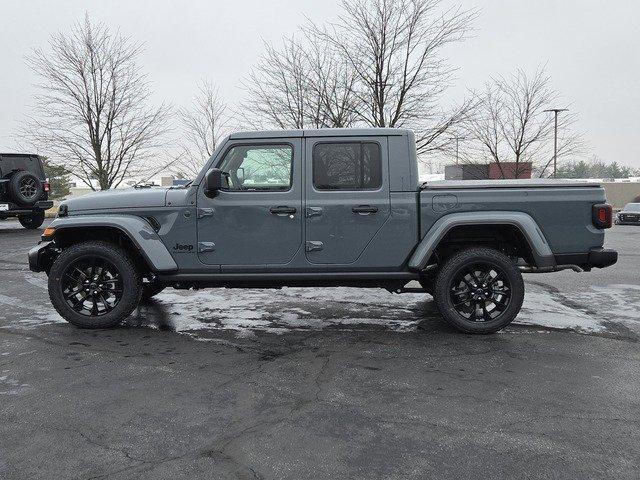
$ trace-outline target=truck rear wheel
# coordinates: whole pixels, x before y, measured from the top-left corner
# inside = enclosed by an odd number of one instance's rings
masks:
[[[512,322],[520,311],[524,297],[524,285],[522,276],[516,265],[505,255],[498,251],[490,248],[470,248],[461,251],[449,258],[437,274],[434,293],[437,307],[444,319],[458,330],[468,333],[483,334],[494,333]]]
[[[108,328],[115,327],[130,315],[139,303],[142,285],[140,275],[126,251],[115,245],[106,242],[92,241],[74,245],[63,251],[55,260],[49,273],[48,290],[53,306],[64,319],[80,328]]]
[[[28,215],[23,215],[18,217],[19,222],[24,228],[29,229],[38,229],[44,223],[45,217],[45,211],[36,211]]]

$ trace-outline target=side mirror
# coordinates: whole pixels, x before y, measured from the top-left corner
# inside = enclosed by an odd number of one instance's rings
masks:
[[[212,198],[216,196],[219,190],[223,187],[222,182],[222,170],[215,168],[213,168],[206,173],[204,181],[204,192],[206,196]]]

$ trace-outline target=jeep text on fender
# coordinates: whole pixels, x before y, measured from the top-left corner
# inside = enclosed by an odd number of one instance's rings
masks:
[[[413,290],[406,285],[415,280],[433,297],[444,319],[463,332],[493,333],[511,322],[519,312],[525,292],[521,272],[584,271],[616,263],[617,252],[603,249],[604,229],[611,227],[612,211],[599,184],[548,180],[439,182],[419,186],[414,133],[398,129],[323,129],[240,133],[225,138],[194,182],[181,187],[120,190],[96,193],[68,201],[29,254],[30,269],[48,272],[51,303],[67,321],[84,328],[114,327],[134,310],[141,297],[150,297],[165,288],[321,286],[377,287],[400,293]]]

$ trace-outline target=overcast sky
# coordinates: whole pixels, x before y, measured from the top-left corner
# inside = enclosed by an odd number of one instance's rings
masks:
[[[263,51],[261,39],[274,42],[293,33],[306,17],[318,22],[335,19],[337,0],[247,0],[219,1],[111,0],[107,2],[71,0],[2,0],[2,26],[0,30],[0,151],[14,146],[10,136],[32,100],[34,76],[24,64],[24,57],[32,48],[45,46],[49,35],[68,28],[88,12],[92,19],[102,21],[145,44],[145,51],[140,60],[153,83],[155,101],[166,101],[177,106],[188,104],[194,93],[197,81],[206,78],[219,85],[222,94],[232,103],[243,97],[239,83]],[[517,66],[532,71],[545,62],[555,88],[561,92],[570,108],[579,113],[579,129],[585,132],[593,153],[607,160],[640,167],[636,143],[640,126],[640,0],[476,0],[462,3],[465,8],[477,7],[481,9],[475,37],[448,50],[451,62],[459,68],[457,83],[447,95],[447,102],[463,98],[467,88],[479,88],[491,75],[511,73]],[[444,5],[460,4],[445,0]]]

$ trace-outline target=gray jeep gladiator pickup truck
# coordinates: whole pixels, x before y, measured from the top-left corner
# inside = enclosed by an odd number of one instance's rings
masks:
[[[617,262],[617,252],[603,249],[604,230],[612,225],[612,211],[602,187],[593,183],[567,183],[552,181],[494,181],[444,182],[419,185],[415,143],[412,131],[397,129],[322,129],[310,130],[237,133],[225,138],[194,181],[182,187],[115,190],[87,195],[61,204],[57,218],[45,229],[41,242],[28,253],[31,270],[47,272],[50,298],[59,314],[74,325],[87,328],[114,327],[131,314],[142,298],[149,297],[168,287],[187,289],[211,287],[276,288],[287,286],[323,287],[328,286],[376,287],[399,293],[421,289],[432,295],[443,318],[462,332],[493,333],[511,322],[520,310],[524,295],[522,272],[550,272],[569,268],[580,271],[606,267]],[[422,288],[410,288],[411,281],[418,281]]]

